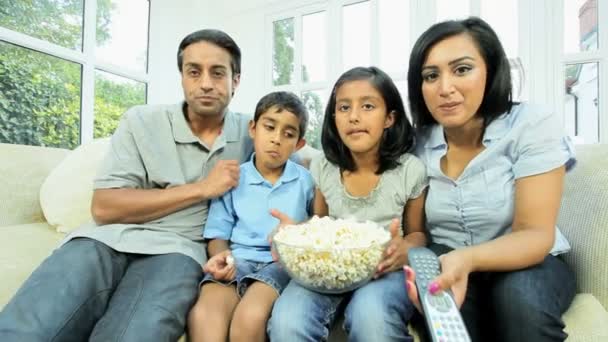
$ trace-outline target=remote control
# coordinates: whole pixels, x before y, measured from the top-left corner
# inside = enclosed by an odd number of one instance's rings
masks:
[[[428,291],[429,283],[440,274],[440,264],[438,259],[434,252],[427,248],[421,247],[409,248],[408,254],[409,264],[415,272],[416,277],[415,281],[428,330],[433,342],[448,342],[457,341],[470,342],[471,340],[459,310],[450,291],[441,291],[433,295]]]

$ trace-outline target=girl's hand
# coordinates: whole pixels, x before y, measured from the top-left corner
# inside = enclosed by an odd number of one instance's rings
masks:
[[[457,306],[460,308],[465,299],[468,281],[468,277],[473,268],[472,258],[466,249],[459,249],[450,252],[439,257],[441,264],[442,273],[438,277],[433,280],[429,286],[429,293],[435,294],[446,289],[451,289]],[[406,288],[408,296],[414,305],[422,312],[419,300],[417,289],[415,285],[415,273],[413,269],[408,266],[404,266],[404,270],[406,277]]]
[[[216,280],[225,281],[230,281],[234,279],[236,275],[236,268],[234,263],[234,259],[231,254],[231,251],[228,249],[217,254],[210,258],[207,262],[203,267],[203,271],[212,275]]]
[[[391,239],[384,253],[382,261],[378,265],[374,278],[377,278],[384,274],[401,269],[407,262],[407,257],[408,243],[399,233],[399,219],[393,219],[390,224],[389,229],[391,235]]]
[[[279,220],[278,226],[269,234],[267,238],[269,243],[271,247],[271,254],[274,262],[278,261],[278,255],[273,246],[272,241],[274,235],[281,229],[286,226],[296,224],[296,222],[287,215],[283,213],[276,209],[271,209],[270,214]]]

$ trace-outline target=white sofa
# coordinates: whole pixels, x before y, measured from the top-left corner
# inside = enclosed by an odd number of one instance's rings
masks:
[[[577,277],[578,293],[570,308],[565,314],[566,330],[570,335],[569,342],[604,342],[608,340],[608,145],[578,146],[578,166],[567,175],[564,197],[558,224],[574,248],[564,259],[574,268]],[[0,291],[0,309],[4,306],[25,279],[57,245],[64,235],[48,224],[40,205],[39,195],[41,186],[49,174],[72,152],[61,149],[5,144],[0,144],[0,270],[2,279]],[[47,199],[59,198],[63,201],[70,202],[69,188],[56,187],[62,192],[56,196],[46,194]],[[331,341],[345,340],[344,334],[334,329]],[[100,156],[81,153],[84,165],[91,159]],[[80,204],[84,208],[88,207],[88,203]],[[73,203],[59,203],[68,206]],[[54,289],[49,289],[50,297]]]

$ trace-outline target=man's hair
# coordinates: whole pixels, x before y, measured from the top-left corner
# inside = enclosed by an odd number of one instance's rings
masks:
[[[240,74],[241,68],[241,53],[240,49],[233,39],[229,35],[222,31],[213,29],[204,29],[192,33],[185,37],[181,42],[178,49],[177,58],[178,68],[181,74],[183,67],[183,52],[189,45],[203,41],[206,41],[226,50],[231,55],[231,67],[233,75]]]
[[[387,116],[392,112],[394,116],[394,122],[392,126],[385,129],[379,148],[379,166],[375,173],[380,174],[387,170],[395,169],[399,165],[398,158],[412,147],[414,138],[413,129],[407,118],[402,99],[398,89],[390,77],[381,69],[373,67],[356,67],[342,74],[333,87],[330,98],[326,107],[322,130],[321,139],[323,150],[327,159],[343,170],[356,171],[356,165],[348,148],[341,139],[338,132],[335,119],[336,94],[339,88],[347,82],[363,80],[369,82],[381,95],[386,107]]]
[[[463,20],[453,20],[441,22],[432,26],[420,36],[414,45],[410,55],[408,75],[408,94],[414,125],[418,131],[436,123],[425,103],[422,92],[422,69],[431,48],[441,41],[460,34],[466,34],[470,36],[476,45],[486,65],[487,75],[483,99],[477,113],[483,118],[485,127],[502,113],[509,112],[513,104],[511,75],[509,61],[502,45],[494,30],[484,21],[477,17],[470,17]]]
[[[294,114],[299,120],[299,139],[303,138],[305,134],[308,122],[308,112],[302,101],[293,93],[284,91],[276,91],[278,92],[273,92],[266,95],[259,100],[256,106],[254,116],[254,123],[257,123],[262,114],[271,109],[276,109],[276,112],[288,111]]]

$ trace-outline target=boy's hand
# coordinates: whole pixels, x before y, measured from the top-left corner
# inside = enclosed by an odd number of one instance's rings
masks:
[[[408,242],[399,233],[399,227],[400,223],[398,219],[393,219],[390,224],[389,229],[391,235],[391,239],[388,246],[384,252],[382,261],[378,265],[374,278],[377,278],[386,273],[395,271],[403,267],[407,262],[407,258]]]
[[[276,209],[271,209],[270,214],[279,220],[278,226],[269,234],[267,238],[269,243],[271,247],[271,254],[274,262],[278,261],[278,255],[276,251],[273,247],[272,241],[273,237],[279,230],[288,225],[296,224],[296,222],[292,220],[289,216],[283,213]]]
[[[233,280],[236,275],[236,268],[234,263],[234,259],[231,254],[231,251],[228,249],[217,254],[210,258],[207,262],[203,267],[203,271],[212,275],[216,280],[225,281],[229,281]]]

